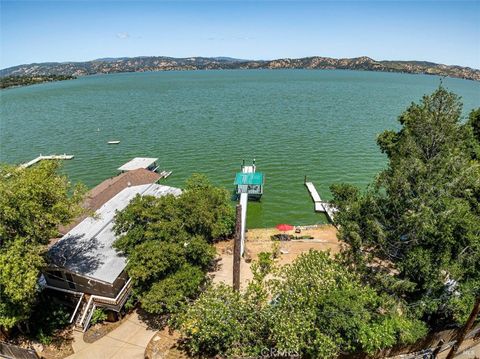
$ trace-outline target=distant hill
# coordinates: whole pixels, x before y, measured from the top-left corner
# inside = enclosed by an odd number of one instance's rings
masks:
[[[43,63],[35,63],[16,66],[0,70],[0,77],[11,76],[47,76],[52,75],[79,76],[110,73],[180,70],[231,69],[342,69],[423,74],[452,77],[480,81],[480,70],[471,68],[452,65],[446,65],[423,61],[377,61],[368,57],[338,59],[318,56],[295,59],[288,58],[272,60],[244,60],[225,57],[197,57],[183,58],[143,56],[131,58],[106,58],[83,62]]]

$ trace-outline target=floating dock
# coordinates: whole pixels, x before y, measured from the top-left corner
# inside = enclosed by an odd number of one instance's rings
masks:
[[[325,213],[330,221],[333,222],[333,221],[335,214],[335,213],[339,210],[330,203],[322,200],[315,187],[313,183],[311,182],[305,182],[305,186],[306,186],[314,203],[314,208],[316,212],[320,212]]]
[[[74,155],[69,155],[65,154],[61,155],[49,155],[45,156],[40,154],[38,157],[26,163],[20,165],[21,168],[26,168],[31,166],[43,160],[70,160],[74,158]]]

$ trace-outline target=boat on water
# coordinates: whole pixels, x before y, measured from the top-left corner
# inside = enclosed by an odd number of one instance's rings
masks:
[[[118,144],[121,142],[118,140],[111,140],[113,141],[109,141],[106,143],[111,144]]]
[[[265,182],[264,173],[256,171],[256,166],[255,159],[253,159],[252,165],[246,165],[244,160],[241,167],[241,171],[237,173],[235,179],[234,183],[235,187],[235,193],[238,198],[242,193],[248,193],[248,199],[255,200],[260,200],[263,194],[264,180]]]

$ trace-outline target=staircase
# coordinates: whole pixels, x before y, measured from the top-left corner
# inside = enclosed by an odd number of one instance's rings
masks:
[[[94,295],[85,294],[81,297],[74,314],[70,322],[74,322],[74,330],[85,332],[88,328],[92,316],[95,309],[98,307],[106,308],[114,311],[119,312],[127,300],[131,292],[131,288],[132,286],[130,278],[119,293],[116,298],[111,298]]]
[[[89,321],[93,312],[92,297],[86,293],[75,316],[74,323],[74,330],[83,332],[85,331]],[[88,317],[88,322],[87,320]]]

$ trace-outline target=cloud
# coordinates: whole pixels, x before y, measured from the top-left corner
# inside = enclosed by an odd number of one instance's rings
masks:
[[[116,34],[116,37],[120,39],[128,39],[130,36],[130,34],[126,32],[120,32]]]

